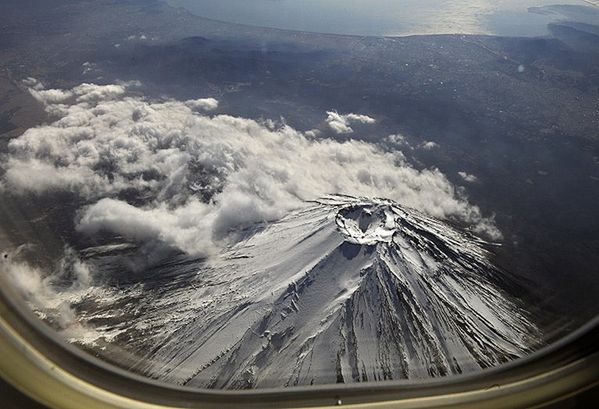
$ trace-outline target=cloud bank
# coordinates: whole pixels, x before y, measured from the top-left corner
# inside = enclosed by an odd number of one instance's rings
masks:
[[[477,206],[471,205],[438,169],[413,169],[400,152],[385,152],[373,144],[352,140],[343,142],[306,135],[284,124],[279,126],[226,115],[208,116],[200,111],[216,108],[218,101],[202,99],[194,102],[170,100],[154,101],[127,94],[127,85],[105,85],[83,84],[70,90],[31,89],[31,93],[43,103],[56,120],[50,124],[31,129],[9,143],[9,153],[4,159],[4,187],[18,193],[41,193],[66,189],[88,200],[89,205],[79,211],[78,230],[90,234],[105,230],[138,241],[156,240],[190,253],[207,256],[217,251],[222,240],[230,239],[237,228],[258,222],[276,220],[310,200],[334,193],[388,198],[442,219],[452,218],[470,224],[475,230],[496,239],[500,235],[491,220],[483,218]],[[342,115],[329,111],[331,122],[348,123],[354,121],[371,124],[372,118],[354,114]]]

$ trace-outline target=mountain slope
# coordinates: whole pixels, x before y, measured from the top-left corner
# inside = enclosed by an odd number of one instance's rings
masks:
[[[268,387],[391,379],[424,378],[472,371],[505,362],[527,353],[538,341],[538,331],[511,297],[494,283],[502,281],[502,273],[490,263],[480,241],[441,222],[387,200],[331,196],[310,205],[277,222],[245,232],[245,237],[218,257],[198,264],[198,271],[185,288],[159,295],[151,320],[168,335],[154,341],[158,344],[133,369],[153,377],[181,384],[215,388],[233,388]],[[138,317],[138,323],[148,319],[148,313]]]

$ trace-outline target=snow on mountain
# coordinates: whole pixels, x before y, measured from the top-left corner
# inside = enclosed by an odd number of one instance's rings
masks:
[[[491,264],[483,242],[446,224],[388,200],[329,196],[294,212],[277,222],[256,226],[243,232],[237,243],[213,258],[193,261],[173,260],[159,268],[156,274],[172,278],[167,285],[144,289],[143,306],[133,302],[122,307],[122,329],[139,331],[128,347],[143,357],[131,369],[151,377],[175,383],[200,387],[236,389],[395,379],[418,379],[473,371],[503,363],[528,353],[538,342],[538,332],[516,300],[497,284],[507,278]],[[94,255],[97,265],[107,267],[114,258]]]

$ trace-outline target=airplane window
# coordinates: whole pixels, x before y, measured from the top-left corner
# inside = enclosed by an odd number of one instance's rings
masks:
[[[599,288],[599,2],[582,0],[416,1],[124,0],[0,0],[0,269],[3,293],[33,311],[40,327],[51,329],[65,343],[107,364],[153,381],[189,389],[231,391],[395,382],[424,382],[480,374],[525,359],[580,329],[596,317]]]

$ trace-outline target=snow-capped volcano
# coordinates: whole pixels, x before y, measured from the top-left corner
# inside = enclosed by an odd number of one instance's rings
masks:
[[[443,219],[452,218],[491,238],[502,236],[492,222],[464,198],[439,170],[415,169],[401,152],[363,141],[316,138],[287,126],[224,115],[199,115],[198,106],[216,101],[156,101],[129,94],[125,85],[82,84],[69,90],[46,89],[34,79],[31,92],[57,119],[54,123],[30,129],[9,143],[1,184],[16,194],[66,192],[78,198],[65,214],[74,224],[55,223],[60,239],[49,258],[56,259],[56,266],[38,266],[22,245],[3,261],[14,282],[37,311],[71,341],[85,345],[104,358],[148,376],[179,384],[219,388],[243,388],[427,377],[477,370],[523,355],[539,344],[537,330],[510,292],[507,277],[492,264],[482,241],[417,211]],[[334,191],[350,192],[356,195],[383,195],[402,202],[333,195],[311,203],[304,201]],[[356,120],[369,122],[375,118],[353,114],[330,115],[338,130]],[[49,196],[47,219],[62,203]]]
[[[150,306],[130,320],[125,328],[152,328],[145,351],[151,350],[133,369],[149,376],[180,384],[214,388],[250,388],[428,377],[467,372],[496,365],[528,353],[537,341],[537,330],[514,300],[495,283],[502,281],[502,273],[490,263],[482,242],[441,222],[387,200],[332,196],[312,203],[277,222],[260,226],[244,232],[244,238],[217,257],[197,263],[197,272],[186,284],[162,289],[154,293],[154,301],[144,297]],[[171,263],[164,266],[161,274],[181,268]]]

